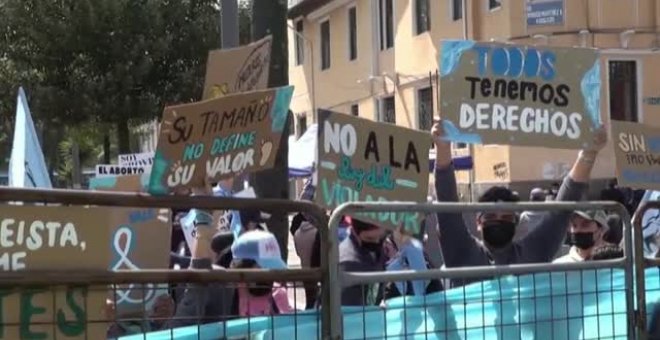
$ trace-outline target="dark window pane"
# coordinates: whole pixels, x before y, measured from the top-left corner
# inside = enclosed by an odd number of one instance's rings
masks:
[[[296,55],[296,65],[301,65],[304,61],[304,51],[303,30],[303,22],[304,21],[300,20],[296,22],[296,24],[295,45]]]
[[[359,116],[359,105],[357,104],[355,104],[351,106],[351,115],[355,116]]]
[[[638,118],[637,76],[636,61],[609,61],[609,68],[610,117],[614,120],[637,122]]]
[[[356,7],[352,7],[354,8],[349,9],[349,60],[353,60],[357,59],[357,18]]]
[[[430,14],[429,0],[416,0],[415,6],[416,14],[416,33],[419,34],[426,32],[430,30],[430,19],[429,12]]]
[[[421,89],[418,92],[418,105],[417,109],[418,113],[418,126],[420,130],[425,130],[430,131],[432,127],[433,121],[433,105],[432,90],[429,86],[429,88]]]
[[[331,65],[330,54],[331,56],[330,45],[330,30],[329,21],[324,21],[326,22],[321,23],[321,69],[324,70],[329,69]]]
[[[453,20],[457,20],[462,19],[463,4],[463,0],[452,0],[452,18]]]
[[[382,118],[383,122],[392,123],[392,124],[396,124],[395,106],[395,100],[393,96],[392,97],[388,97],[383,99],[382,107],[383,109]]]

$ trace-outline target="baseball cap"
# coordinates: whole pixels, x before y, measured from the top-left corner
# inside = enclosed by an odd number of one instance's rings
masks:
[[[234,242],[231,247],[232,255],[234,259],[246,259],[255,261],[261,268],[268,269],[286,269],[287,266],[282,259],[279,245],[274,235],[268,232],[257,230],[253,230],[240,235]]]
[[[608,224],[607,215],[604,211],[600,210],[592,210],[588,211],[574,211],[574,214],[579,216],[590,221],[594,221],[598,223],[599,224],[601,228],[608,228]]]

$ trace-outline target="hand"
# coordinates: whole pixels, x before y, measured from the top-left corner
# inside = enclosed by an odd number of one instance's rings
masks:
[[[107,320],[111,320],[114,321],[116,316],[116,313],[114,301],[111,299],[106,299],[106,303],[104,309],[105,316]]]
[[[592,141],[587,148],[583,149],[583,152],[590,153],[595,155],[603,149],[607,143],[608,139],[608,134],[605,126],[601,124],[601,126],[596,129],[594,133]]]
[[[434,144],[437,146],[449,145],[449,143],[443,139],[444,137],[444,130],[442,124],[442,120],[439,120],[434,123],[431,132]]]
[[[402,249],[409,241],[411,237],[411,236],[407,234],[403,228],[404,227],[398,227],[393,233],[393,239],[398,249]]]

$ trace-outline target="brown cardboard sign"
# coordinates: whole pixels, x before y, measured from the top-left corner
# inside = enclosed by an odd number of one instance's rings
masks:
[[[165,108],[160,133],[149,185],[149,192],[153,194],[166,194],[182,188],[203,188],[208,178],[212,182],[236,176],[242,173],[269,169],[274,166],[276,156],[288,118],[288,110],[294,88],[289,86],[278,88],[244,93],[208,100],[196,103]]]
[[[405,128],[390,124],[374,122],[366,119],[319,109],[318,148],[318,182],[316,192],[316,202],[330,210],[346,202],[363,201],[388,201],[425,202],[427,198],[429,175],[428,171],[429,157],[428,147],[432,142],[429,133]],[[395,229],[402,226],[410,233],[415,234],[419,233],[422,214],[413,212],[358,213],[355,218],[361,218],[390,229]]]
[[[169,265],[169,257],[171,233],[171,216],[170,209],[148,208],[107,208],[113,211],[112,215],[109,221],[110,239],[110,251],[112,255],[109,270],[167,269]],[[167,289],[158,287],[154,285],[145,285],[145,287],[123,286],[116,288],[116,296],[111,298],[116,302],[116,308],[118,315],[138,313],[145,309],[150,310],[157,297],[167,293]],[[98,190],[118,192],[141,192],[146,191],[146,185],[147,175],[137,175],[135,176],[125,176],[96,178],[90,181],[90,187]]]
[[[480,42],[465,40],[447,40],[442,42],[442,50],[440,59],[441,75],[441,112],[445,137],[448,141],[478,144],[492,144],[534,146],[569,149],[581,149],[592,143],[594,131],[601,125],[600,112],[601,80],[599,55],[595,49],[521,45]]]
[[[110,220],[112,213],[110,209],[101,208],[0,205],[3,218],[0,222],[0,243],[2,247],[0,254],[0,268],[6,271],[50,270],[54,269],[71,270],[106,270],[110,260],[108,228],[102,221]],[[105,320],[104,309],[107,292],[107,287],[91,292],[92,287],[68,287],[53,291],[53,287],[37,287],[27,290],[6,292],[0,300],[2,304],[1,322],[3,326],[1,339],[39,338],[78,339],[92,338],[97,339],[104,338],[108,324],[87,324],[92,320]]]
[[[612,126],[611,129],[615,152],[617,179],[619,185],[639,189],[656,190],[660,190],[660,128],[650,126],[638,123],[618,121],[611,121]]]
[[[258,41],[244,46],[231,49],[214,50],[209,52],[204,90],[203,99],[217,98],[226,95],[264,89],[268,88],[269,73],[272,43],[272,37],[268,36]]]

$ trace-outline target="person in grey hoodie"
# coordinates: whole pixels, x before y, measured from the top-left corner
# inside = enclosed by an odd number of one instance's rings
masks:
[[[460,212],[439,213],[441,247],[446,267],[484,266],[550,262],[560,247],[568,228],[571,211],[555,211],[547,213],[537,227],[530,231],[525,237],[518,241],[513,241],[518,220],[517,214],[509,211],[477,213],[477,224],[483,240],[475,239],[468,231]],[[570,172],[563,182],[557,196],[557,201],[580,201],[586,192],[591,172],[599,152],[607,143],[607,132],[602,126],[597,131],[593,140],[589,147],[581,151]],[[437,122],[433,127],[432,134],[436,148],[435,185],[438,201],[445,202],[458,202],[458,196],[449,142],[444,139],[441,122]],[[490,188],[480,199],[479,202],[503,202],[512,201],[514,196],[509,189],[502,187]],[[452,280],[451,287],[460,286],[477,280]]]

